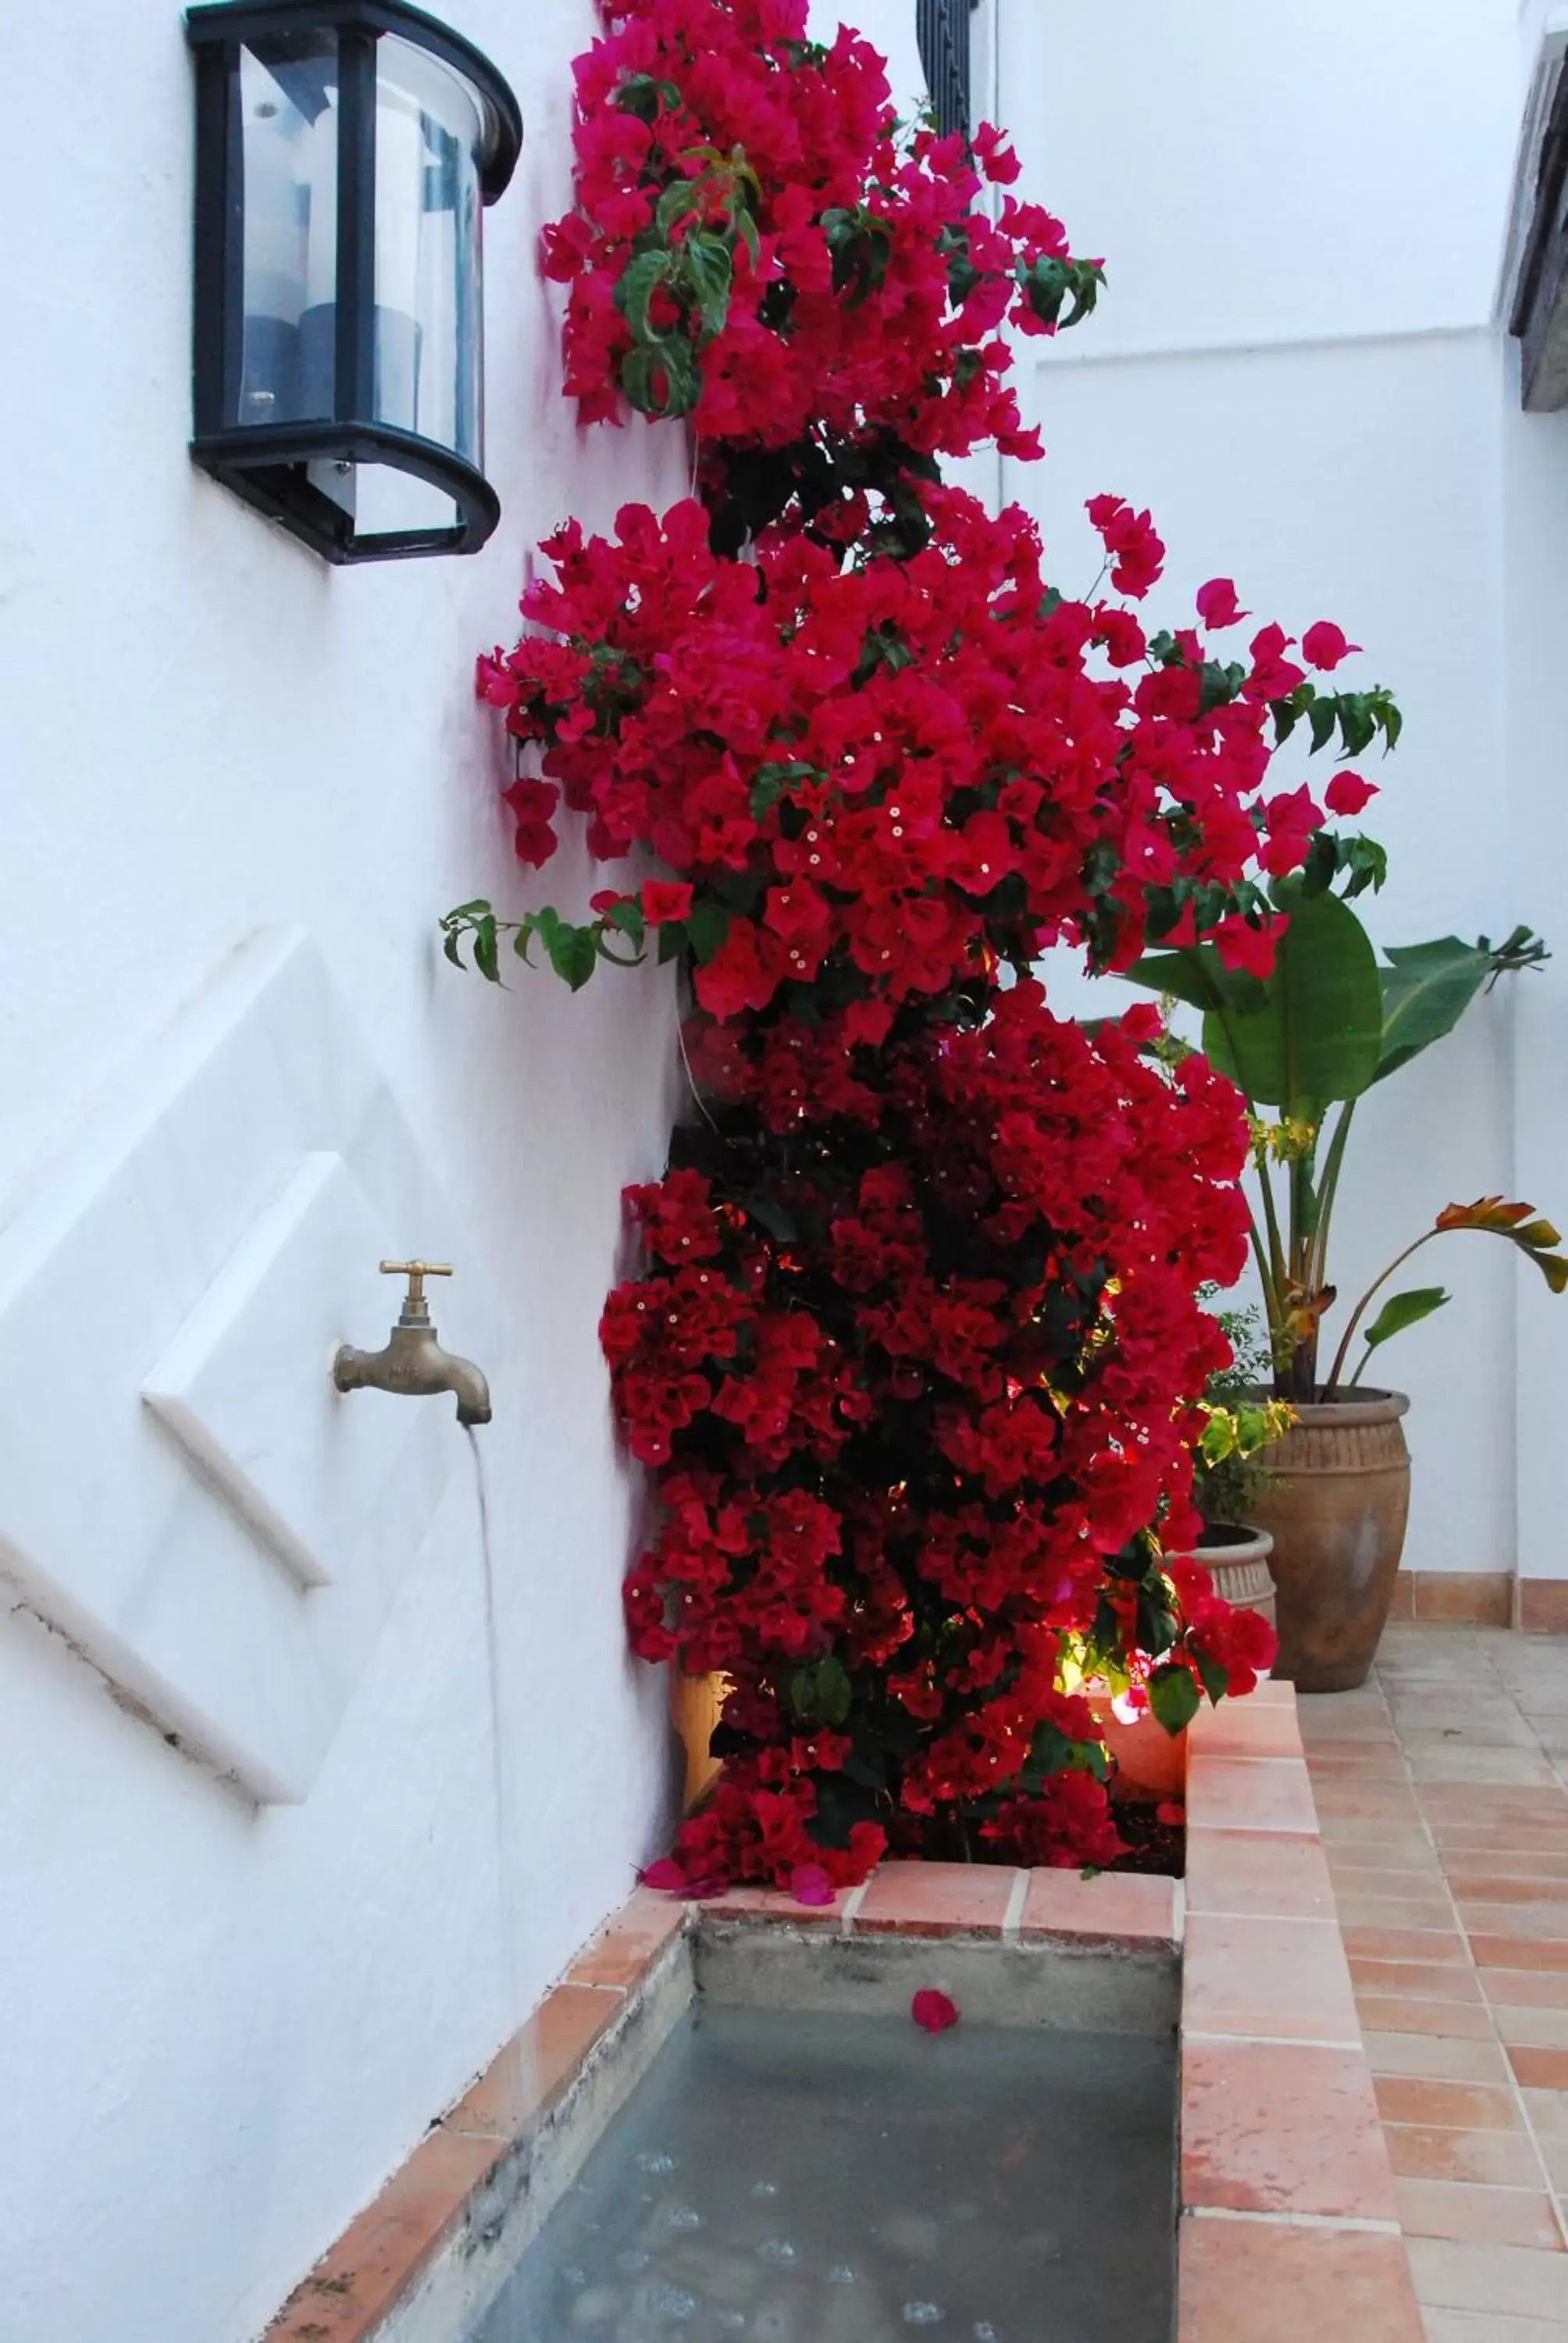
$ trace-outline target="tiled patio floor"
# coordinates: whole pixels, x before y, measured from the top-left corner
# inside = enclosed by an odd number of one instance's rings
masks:
[[[1386,1631],[1374,1679],[1357,1693],[1302,1699],[1300,1715],[1357,1997],[1398,2189],[1401,2217],[1430,2343],[1568,2343],[1568,1638],[1531,1638],[1499,1630],[1400,1624]]]

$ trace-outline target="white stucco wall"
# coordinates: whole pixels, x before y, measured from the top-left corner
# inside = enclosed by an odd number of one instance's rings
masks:
[[[1043,467],[1007,466],[1005,489],[1040,513],[1068,589],[1083,590],[1100,563],[1081,508],[1102,488],[1150,507],[1168,546],[1167,575],[1147,607],[1179,622],[1205,577],[1233,574],[1244,606],[1297,633],[1320,616],[1336,618],[1368,653],[1354,672],[1396,689],[1408,726],[1395,758],[1360,761],[1385,790],[1362,819],[1392,851],[1390,887],[1363,909],[1379,942],[1506,931],[1524,918],[1568,952],[1568,904],[1548,814],[1558,770],[1568,442],[1557,418],[1523,418],[1493,309],[1529,50],[1510,0],[1332,0],[1314,9],[1262,10],[1220,0],[1173,12],[1146,0],[1000,0],[1000,77],[1031,188],[1067,220],[1078,250],[1104,254],[1111,281],[1099,316],[1043,355],[1030,380],[1049,453]],[[1548,1431],[1568,1344],[1563,1309],[1501,1245],[1458,1238],[1428,1256],[1416,1281],[1446,1282],[1454,1302],[1387,1353],[1389,1376],[1412,1395],[1412,1567],[1558,1574]],[[1332,1273],[1352,1294],[1445,1203],[1500,1189],[1568,1216],[1559,1061],[1565,1010],[1560,963],[1475,1007],[1461,1033],[1366,1101],[1352,1141]],[[1523,1415],[1515,1425],[1515,1307]],[[1060,970],[1063,999],[1084,993]]]
[[[437,915],[480,891],[510,904],[585,899],[588,879],[575,850],[537,880],[516,871],[495,798],[497,739],[471,693],[473,655],[513,631],[526,547],[568,512],[602,523],[627,495],[667,502],[683,487],[680,434],[577,432],[558,388],[555,306],[533,265],[538,226],[568,199],[568,62],[592,33],[589,0],[450,0],[445,11],[512,79],[528,125],[516,181],[487,222],[488,468],[506,505],[499,534],[477,558],[331,571],[189,466],[190,75],[177,7],[136,0],[106,10],[70,0],[0,23],[16,186],[0,410],[12,460],[0,522],[0,1192],[25,1192],[100,1088],[253,928],[298,922],[313,932],[472,1240],[437,1323],[460,1334],[464,1290],[482,1292],[499,1333],[485,1451],[496,1535],[509,1839],[500,1846],[473,1476],[466,1453],[307,1800],[257,1810],[118,1709],[57,1636],[0,1604],[0,2001],[5,2009],[5,2094],[15,2144],[0,2192],[1,2329],[18,2343],[244,2343],[630,1884],[659,1830],[666,1755],[662,1682],[626,1659],[618,1591],[630,1538],[629,1487],[615,1458],[595,1323],[616,1265],[621,1183],[658,1171],[671,1109],[668,977],[601,978],[582,996],[522,973],[502,997],[440,962]],[[66,1413],[96,1366],[63,1323],[52,1355],[9,1362]],[[360,1341],[379,1342],[397,1303],[391,1286]]]

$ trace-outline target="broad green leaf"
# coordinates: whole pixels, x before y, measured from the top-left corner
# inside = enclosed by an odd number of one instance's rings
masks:
[[[817,1713],[831,1725],[842,1725],[849,1715],[852,1703],[852,1689],[849,1677],[837,1657],[830,1654],[822,1660],[817,1670],[815,1688],[815,1704]]]
[[[1375,1080],[1382,1080],[1452,1031],[1493,970],[1493,952],[1450,936],[1420,945],[1387,949],[1390,966],[1381,970],[1383,1019],[1382,1045]]]
[[[1282,1107],[1292,1117],[1316,1124],[1330,1103],[1360,1096],[1376,1076],[1382,1040],[1382,1003],[1373,948],[1355,915],[1333,894],[1302,898],[1297,890],[1282,886],[1279,894],[1291,923],[1279,942],[1274,970],[1261,987],[1261,1005],[1246,1011],[1226,1006],[1205,1015],[1202,1047],[1213,1064],[1234,1080],[1252,1104]]]
[[[661,344],[665,337],[651,327],[650,306],[653,294],[668,278],[670,265],[669,256],[662,250],[645,253],[632,260],[617,284],[615,300],[636,340],[645,344]]]
[[[1144,954],[1128,970],[1119,972],[1129,982],[1162,996],[1167,994],[1203,1011],[1261,1007],[1265,1000],[1265,987],[1244,971],[1227,969],[1211,944],[1170,950],[1157,950]]]
[[[559,922],[546,940],[548,953],[556,973],[568,982],[573,991],[580,990],[592,976],[598,956],[597,939],[593,929]]]
[[[1189,1725],[1202,1704],[1197,1683],[1188,1667],[1176,1664],[1154,1670],[1148,1682],[1148,1694],[1153,1713],[1169,1735],[1176,1736]]]
[[[1432,1287],[1409,1290],[1390,1297],[1371,1327],[1365,1330],[1363,1338],[1368,1349],[1375,1348],[1410,1326],[1431,1315],[1452,1298],[1444,1288]]]
[[[693,955],[700,964],[711,960],[722,946],[729,931],[729,915],[721,905],[709,900],[699,900],[694,903],[686,923],[687,931]]]

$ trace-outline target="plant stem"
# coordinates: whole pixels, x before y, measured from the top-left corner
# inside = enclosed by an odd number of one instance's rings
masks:
[[[1328,1237],[1334,1207],[1347,1139],[1356,1103],[1353,1099],[1344,1101],[1328,1150],[1320,1192],[1320,1215],[1312,1263],[1311,1286],[1315,1293],[1326,1282]]]
[[[1401,1252],[1361,1297],[1348,1323],[1336,1353],[1323,1393],[1324,1401],[1333,1398],[1354,1333],[1372,1298],[1404,1262],[1419,1249],[1442,1231],[1431,1229]]]

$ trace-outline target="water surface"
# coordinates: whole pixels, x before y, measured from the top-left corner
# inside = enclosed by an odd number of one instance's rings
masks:
[[[1138,2036],[964,2026],[933,2037],[902,2019],[807,2016],[699,2005],[675,2033],[472,2340],[483,2343],[1167,2343],[1172,2327],[1175,2046]]]

